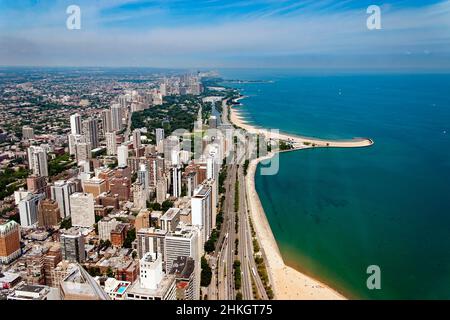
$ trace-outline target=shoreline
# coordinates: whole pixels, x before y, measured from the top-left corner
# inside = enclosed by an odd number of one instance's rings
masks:
[[[245,187],[247,192],[248,204],[251,218],[254,223],[256,233],[265,259],[270,281],[275,295],[275,299],[284,300],[348,300],[342,294],[319,281],[285,264],[277,243],[272,231],[255,186],[255,174],[259,163],[272,157],[276,154],[272,152],[266,156],[251,160],[245,180]],[[230,113],[230,120],[234,125],[243,129],[251,133],[262,134],[271,139],[290,141],[294,148],[286,151],[293,151],[317,147],[355,148],[372,146],[374,143],[373,139],[363,138],[348,140],[329,140],[314,138],[303,137],[281,133],[275,133],[263,128],[257,128],[247,123],[238,115],[238,111],[233,108],[233,106],[229,106],[227,111]]]

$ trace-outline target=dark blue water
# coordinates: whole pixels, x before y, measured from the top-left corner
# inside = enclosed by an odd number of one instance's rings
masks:
[[[337,75],[323,74],[303,75],[298,72],[272,71],[224,71],[226,77],[256,80],[273,80],[273,83],[234,84],[248,96],[241,108],[249,121],[261,126],[307,136],[330,138],[370,137],[376,141],[374,147],[359,149],[314,149],[282,154],[279,174],[272,176],[256,176],[257,189],[283,256],[288,264],[321,280],[352,298],[414,299],[423,298],[450,299],[450,75]],[[369,290],[366,285],[368,265],[378,265],[381,269],[381,290]]]

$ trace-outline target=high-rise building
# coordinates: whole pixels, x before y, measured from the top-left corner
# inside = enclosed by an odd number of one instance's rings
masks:
[[[194,191],[194,195],[191,200],[192,224],[198,227],[201,231],[202,236],[201,238],[203,243],[207,241],[211,233],[212,229],[212,205],[211,186],[205,183],[198,186],[196,190]]]
[[[196,274],[195,262],[192,258],[184,256],[180,256],[172,263],[172,268],[169,273],[175,275],[176,287],[176,300],[199,300],[199,294],[196,290],[195,276]]]
[[[117,196],[120,201],[128,201],[130,200],[131,192],[131,182],[129,178],[125,177],[115,177],[117,178],[113,178],[110,182],[110,191],[113,196]]]
[[[138,129],[137,129],[133,131],[133,147],[135,151],[136,149],[136,155],[140,154],[139,153],[138,151],[141,147],[141,131]]]
[[[76,147],[77,145],[78,144],[86,142],[85,136],[83,135],[78,134],[74,135],[75,134],[70,134],[68,135],[69,151],[70,155],[76,155],[77,151]]]
[[[122,128],[122,117],[123,117],[122,113],[122,109],[121,105],[117,104],[113,104],[111,107],[111,119],[112,131],[120,131]]]
[[[15,259],[21,255],[20,238],[20,229],[19,224],[14,221],[9,221],[4,219],[0,219],[0,263],[4,264],[8,264]]]
[[[145,164],[141,164],[139,170],[137,174],[137,180],[141,182],[147,195],[148,195],[149,191],[149,172],[146,165]]]
[[[77,113],[70,116],[71,134],[74,135],[81,135],[82,131],[82,126],[81,115]]]
[[[166,179],[161,179],[157,181],[156,190],[156,202],[160,204],[161,204],[166,200],[167,194],[167,184]]]
[[[139,180],[134,183],[132,187],[133,195],[133,200],[134,208],[141,209],[146,207],[147,195],[148,193],[145,188],[144,184],[140,181]]]
[[[33,137],[35,137],[33,128],[29,126],[23,126],[22,129],[22,139],[25,140],[30,140],[35,138]]]
[[[94,198],[98,197],[101,193],[107,192],[107,185],[105,180],[96,177],[92,177],[94,178],[87,179],[82,182],[84,192],[93,194]]]
[[[92,150],[99,146],[98,125],[97,120],[93,118],[90,118],[85,120],[82,123],[82,132],[83,134],[86,138],[86,142],[90,144]]]
[[[26,182],[27,180],[27,188],[28,192],[35,193],[45,193],[46,188],[47,184],[46,179],[47,178],[34,175],[27,177]]]
[[[48,177],[48,170],[47,153],[44,148],[40,147],[32,146],[27,149],[28,155],[29,167],[33,172],[33,174],[39,176],[44,177]]]
[[[105,135],[107,151],[107,155],[116,155],[117,153],[117,146],[116,139],[117,141],[117,136],[115,132],[106,132]]]
[[[75,193],[70,196],[70,204],[72,224],[74,226],[83,227],[87,228],[92,227],[95,223],[94,202],[94,198],[92,194],[86,193]]]
[[[104,134],[112,132],[112,123],[111,110],[107,109],[105,110],[103,110],[101,114],[103,129]]]
[[[199,299],[198,294],[200,290],[200,261],[202,252],[202,248],[199,231],[197,227],[192,226],[180,225],[175,231],[167,234],[165,238],[164,245],[165,254],[164,258],[166,270],[171,270],[173,266],[174,261],[176,261],[179,256],[191,257],[195,262],[196,271],[195,278],[195,291],[196,295],[194,299]]]
[[[91,157],[91,146],[89,143],[83,142],[81,143],[77,143],[75,147],[76,153],[76,158],[77,162],[85,161],[89,161],[89,160]]]
[[[134,300],[176,300],[175,275],[166,275],[163,270],[163,263],[161,255],[154,253],[146,253],[140,261],[140,275],[139,279],[127,292],[127,299]]]
[[[161,229],[166,231],[169,232],[174,232],[176,229],[180,221],[180,213],[181,209],[177,208],[169,208],[165,213],[160,219]]]
[[[76,192],[76,186],[74,183],[67,181],[61,180],[55,182],[51,189],[51,198],[56,201],[60,210],[61,218],[65,219],[71,216],[70,202],[70,195]]]
[[[22,227],[30,227],[36,225],[38,221],[38,206],[40,201],[44,198],[44,194],[30,194],[27,196],[18,203],[18,206],[20,218],[20,223]]]
[[[145,208],[146,209],[141,209],[136,217],[134,226],[135,226],[136,231],[138,231],[141,229],[150,227],[150,222],[151,216],[149,211]]]
[[[160,149],[164,148],[163,147],[163,142],[165,138],[164,129],[162,128],[156,128],[155,131],[155,143],[158,149],[158,152],[162,153],[164,151]]]
[[[99,238],[104,241],[109,240],[111,241],[111,231],[115,229],[119,223],[116,219],[108,217],[103,217],[98,223],[98,228]]]
[[[125,167],[127,166],[128,152],[128,146],[126,145],[122,145],[117,148],[118,160],[118,166],[121,167]]]
[[[152,228],[142,228],[137,231],[136,235],[137,243],[137,248],[138,256],[141,258],[148,252],[161,254],[164,261],[164,239],[167,233],[166,231],[158,229]]]
[[[86,258],[85,247],[85,243],[84,237],[80,230],[74,228],[70,228],[72,229],[62,231],[60,237],[62,259],[71,262],[84,262]]]
[[[179,198],[181,195],[181,186],[182,188],[181,181],[181,168],[177,167],[173,167],[172,170],[172,194],[175,198]]]
[[[58,225],[61,220],[61,215],[59,207],[57,202],[53,200],[49,199],[45,199],[40,201],[38,208],[38,227],[50,227]]]

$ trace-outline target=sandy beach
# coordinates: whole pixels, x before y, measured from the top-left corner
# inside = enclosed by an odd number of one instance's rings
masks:
[[[365,147],[370,146],[374,143],[373,140],[366,138],[357,138],[349,140],[328,140],[315,138],[305,137],[277,132],[262,128],[258,128],[248,123],[239,115],[239,111],[234,108],[229,108],[231,122],[237,126],[253,134],[261,134],[265,136],[269,139],[289,141],[292,142],[295,149],[301,149],[311,147],[329,147],[346,148]]]
[[[346,298],[336,291],[320,282],[290,267],[285,264],[275,239],[256,190],[255,185],[255,173],[259,162],[270,158],[274,154],[270,154],[261,158],[255,159],[250,162],[246,179],[246,189],[248,197],[250,214],[254,224],[255,230],[265,256],[270,279],[275,295],[275,299],[286,300],[345,300]],[[230,119],[233,124],[251,133],[262,134],[268,138],[289,141],[293,142],[294,150],[316,147],[334,147],[343,148],[366,147],[374,144],[371,139],[363,138],[341,141],[326,140],[290,135],[282,133],[274,133],[269,130],[255,127],[247,123],[239,116],[238,111],[234,108],[228,108],[230,113]]]

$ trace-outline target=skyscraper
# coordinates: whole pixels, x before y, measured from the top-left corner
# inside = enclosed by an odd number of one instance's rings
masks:
[[[199,299],[200,283],[200,261],[202,252],[199,232],[198,228],[181,224],[179,228],[174,232],[167,234],[164,241],[165,259],[165,264],[166,270],[171,270],[174,262],[180,256],[191,257],[195,262],[195,289],[194,291],[196,294],[194,298],[195,300]]]
[[[68,135],[69,151],[70,155],[76,155],[77,150],[76,149],[76,145],[80,143],[86,142],[85,136],[80,134],[70,134]]]
[[[99,144],[98,129],[98,125],[97,120],[93,118],[85,119],[82,123],[82,132],[85,137],[86,137],[86,142],[90,144],[92,149],[98,148]]]
[[[72,223],[73,226],[83,227],[87,228],[92,227],[95,223],[94,202],[94,198],[92,194],[86,193],[75,193],[70,196],[70,203]]]
[[[207,241],[211,233],[212,229],[212,203],[211,186],[205,183],[198,186],[198,188],[194,191],[194,195],[191,199],[192,220],[192,224],[197,227],[201,230],[202,240],[201,242],[203,243]]]
[[[44,198],[44,194],[30,194],[19,202],[18,206],[20,217],[20,222],[22,227],[30,227],[35,225],[38,221],[38,206],[40,201]]]
[[[109,133],[113,131],[112,128],[112,123],[111,110],[109,109],[104,109],[101,114],[103,127],[103,132],[106,136],[106,133]]]
[[[30,170],[32,170],[34,175],[40,176],[43,177],[48,177],[48,170],[47,153],[43,147],[30,146],[27,151],[28,155],[29,166]]]
[[[158,149],[158,152],[162,153],[160,152],[164,151],[159,149],[163,147],[163,141],[165,137],[164,130],[163,128],[156,128],[155,131],[155,143]]]
[[[146,165],[144,164],[140,164],[139,170],[138,173],[137,178],[143,185],[144,189],[147,194],[149,193],[149,172]]]
[[[70,204],[70,195],[76,191],[76,187],[74,183],[68,182],[62,180],[60,181],[56,181],[51,188],[51,198],[56,201],[60,210],[61,218],[65,219],[71,216]]]
[[[116,155],[117,153],[116,134],[115,132],[106,132],[105,135],[107,150],[107,155]]]
[[[81,115],[77,113],[70,116],[71,134],[76,135],[80,135],[82,132],[82,126]]]
[[[117,148],[118,160],[118,166],[121,167],[125,167],[127,166],[128,152],[128,146],[126,145],[122,145]]]
[[[138,150],[141,148],[141,131],[137,129],[133,131],[133,146],[136,152],[136,156],[140,155],[139,154]]]
[[[122,128],[122,107],[118,104],[113,104],[111,107],[111,119],[112,131],[120,131]]]
[[[177,198],[181,197],[181,168],[180,168],[177,166],[176,166],[172,168],[172,195]]]

